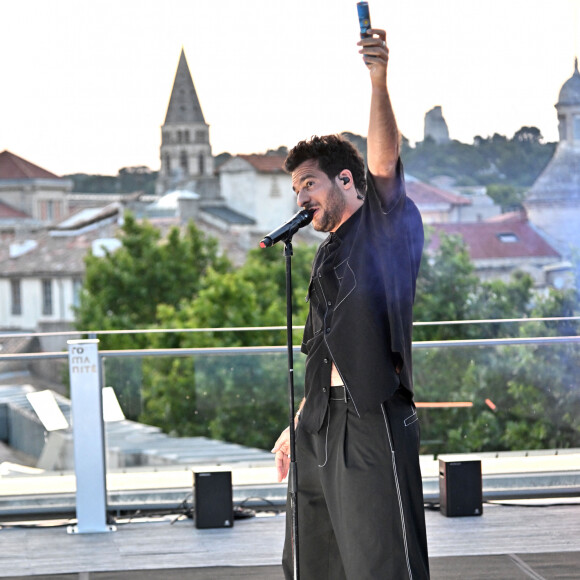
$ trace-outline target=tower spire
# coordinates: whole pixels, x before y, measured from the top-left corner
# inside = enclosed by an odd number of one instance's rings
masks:
[[[183,47],[182,48],[179,61],[175,77],[172,91],[165,119],[165,125],[172,124],[201,123],[205,124],[205,120],[193,81],[188,65]]]

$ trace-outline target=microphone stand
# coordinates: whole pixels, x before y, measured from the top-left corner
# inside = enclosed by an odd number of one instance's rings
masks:
[[[292,294],[291,261],[293,250],[290,234],[284,241],[285,247],[284,252],[286,267],[286,298],[287,332],[288,372],[288,395],[289,417],[290,457],[290,462],[288,478],[288,493],[290,502],[291,528],[294,580],[299,580],[298,539],[299,535],[298,528],[297,494],[298,490],[296,454],[295,450],[294,405],[293,353],[292,334]]]

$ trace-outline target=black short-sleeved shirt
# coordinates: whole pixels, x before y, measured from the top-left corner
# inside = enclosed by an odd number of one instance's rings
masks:
[[[358,413],[362,415],[393,395],[400,386],[413,395],[411,358],[412,308],[424,239],[422,220],[414,203],[406,196],[402,165],[399,160],[396,175],[391,181],[384,196],[377,194],[372,175],[367,173],[367,191],[364,203],[354,214],[321,244],[314,259],[308,294],[310,309],[304,332],[302,351],[307,355],[305,392],[306,402],[301,415],[302,427],[311,432],[317,432],[322,425],[329,396],[331,367],[334,362]]]

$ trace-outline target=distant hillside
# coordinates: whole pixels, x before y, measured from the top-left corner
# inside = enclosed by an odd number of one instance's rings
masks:
[[[124,193],[132,193],[138,191],[142,191],[148,194],[153,194],[158,173],[145,166],[136,166],[134,167],[126,167],[119,170],[117,176],[98,175],[82,174],[80,173],[63,176],[73,181],[73,192],[78,193],[109,193],[113,194]]]
[[[543,143],[541,132],[535,127],[522,127],[510,138],[497,134],[487,138],[476,136],[472,145],[455,141],[439,144],[429,138],[412,147],[404,136],[402,146],[402,158],[406,172],[426,182],[438,176],[449,176],[458,186],[479,185],[486,186],[499,185],[517,188],[528,188],[533,184],[554,153],[556,143]],[[158,173],[145,166],[121,168],[116,176],[76,174],[64,176],[74,181],[73,191],[85,193],[131,193],[137,191],[153,194]],[[353,143],[366,159],[366,137],[344,131],[343,136]],[[215,157],[215,169],[232,157],[231,153],[223,152]],[[266,153],[286,154],[288,150],[286,146],[282,146]]]

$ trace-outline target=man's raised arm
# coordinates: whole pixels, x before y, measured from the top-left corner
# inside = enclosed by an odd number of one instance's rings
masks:
[[[367,140],[367,161],[369,170],[375,179],[375,184],[379,194],[388,192],[389,180],[394,177],[399,156],[399,150],[400,138],[387,86],[387,71],[389,50],[386,45],[386,32],[381,29],[369,29],[371,36],[360,40],[358,44],[361,48],[359,52],[363,54],[365,63],[369,69],[372,89],[369,126]]]

